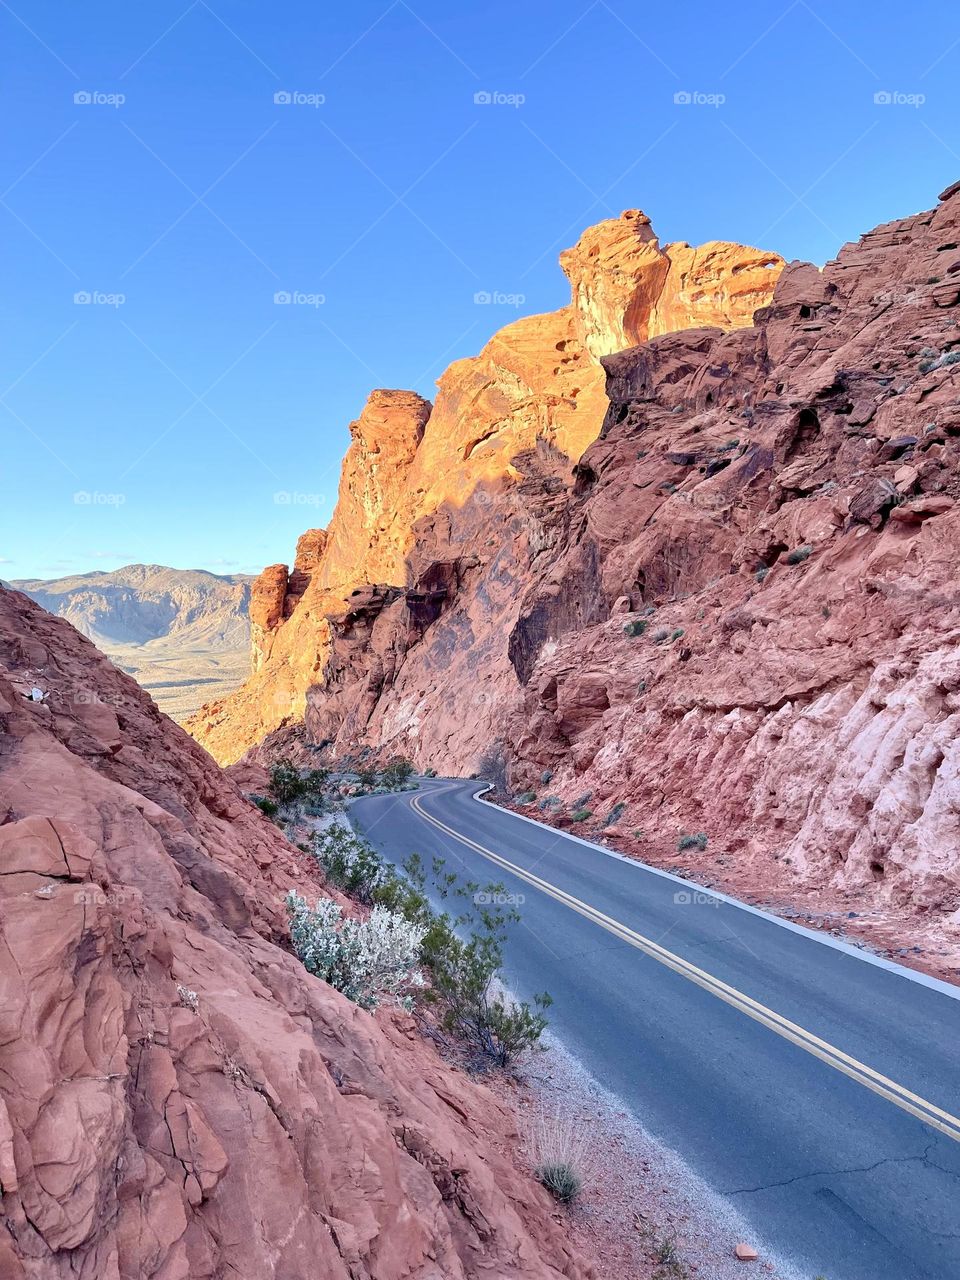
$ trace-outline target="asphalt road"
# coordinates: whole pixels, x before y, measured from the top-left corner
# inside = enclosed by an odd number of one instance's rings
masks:
[[[399,863],[412,852],[440,857],[466,881],[499,881],[522,900],[505,949],[505,980],[521,998],[546,988],[552,995],[551,1028],[600,1083],[623,1100],[646,1127],[737,1208],[765,1241],[812,1280],[960,1280],[960,1004],[960,990],[881,964],[778,920],[474,799],[476,782],[425,780],[418,792],[362,798],[352,805],[352,819],[375,847]]]

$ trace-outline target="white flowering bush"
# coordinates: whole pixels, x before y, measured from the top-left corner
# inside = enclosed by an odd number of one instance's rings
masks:
[[[311,908],[304,897],[291,890],[286,898],[292,946],[307,970],[327,982],[363,1008],[374,1009],[385,998],[393,998],[408,1008],[412,1007],[414,989],[424,986],[424,977],[417,966],[425,929],[382,906],[376,906],[366,920],[358,920],[343,916],[341,906],[332,900],[321,899]]]

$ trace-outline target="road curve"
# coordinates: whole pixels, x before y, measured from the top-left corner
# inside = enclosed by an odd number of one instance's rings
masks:
[[[350,808],[357,827],[383,854],[400,863],[411,853],[441,857],[463,880],[500,882],[519,899],[520,923],[511,927],[505,951],[506,980],[521,997],[546,988],[554,998],[550,1026],[602,1085],[621,1098],[647,1128],[734,1206],[799,1274],[835,1280],[960,1280],[960,990],[865,956],[782,921],[478,800],[476,782],[425,779],[417,793],[364,797]]]

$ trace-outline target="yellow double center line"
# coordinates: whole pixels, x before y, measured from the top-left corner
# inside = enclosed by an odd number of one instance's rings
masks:
[[[581,900],[460,833],[426,811],[419,797],[411,798],[411,807],[428,823],[536,889],[566,906],[774,1032],[952,1139],[960,1143],[960,1118],[945,1111],[688,961]]]

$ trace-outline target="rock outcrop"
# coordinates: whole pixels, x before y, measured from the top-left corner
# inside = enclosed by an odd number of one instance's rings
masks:
[[[337,508],[320,549],[300,575],[272,565],[254,587],[254,673],[236,694],[203,707],[187,727],[221,762],[233,762],[269,733],[309,717],[308,692],[318,688],[339,689],[348,677],[326,672],[334,641],[332,625],[357,637],[351,593],[375,584],[415,591],[413,635],[439,612],[439,592],[452,584],[485,581],[470,624],[478,663],[499,659],[500,673],[510,676],[504,646],[512,621],[501,615],[528,585],[531,557],[540,550],[541,520],[527,516],[527,487],[546,488],[559,502],[570,483],[570,468],[599,434],[606,406],[600,357],[625,345],[693,324],[749,325],[755,308],[768,301],[783,262],[777,255],[726,243],[659,246],[644,214],[632,210],[590,229],[560,260],[571,281],[572,304],[554,313],[520,319],[498,332],[476,357],[455,362],[440,378],[434,406],[409,391],[374,391],[351,431],[352,441],[344,462]],[[381,677],[376,672],[362,702],[368,704]],[[369,607],[363,606],[364,626],[373,626]],[[496,718],[488,716],[477,742]],[[419,595],[433,600],[424,611]]]
[[[684,833],[705,833],[716,870],[748,867],[751,885],[849,894],[903,919],[936,921],[956,943],[960,924],[960,603],[955,570],[960,549],[960,187],[946,191],[936,209],[876,228],[821,269],[799,262],[786,267],[752,328],[689,327],[607,354],[670,308],[651,301],[643,266],[651,252],[645,222],[635,218],[627,276],[618,276],[587,237],[567,259],[577,303],[566,315],[582,370],[590,348],[603,358],[608,408],[596,442],[514,434],[531,447],[511,452],[509,483],[493,469],[462,502],[446,502],[415,524],[404,579],[359,589],[352,606],[329,618],[324,667],[306,698],[307,734],[341,753],[365,748],[406,755],[441,772],[502,777],[515,792],[534,790],[558,819],[584,794],[606,837],[639,832],[634,849],[667,856]],[[687,286],[724,316],[739,270],[722,286],[713,247],[694,255]],[[452,449],[462,448],[468,416],[445,408],[442,394],[423,440],[438,415]],[[517,414],[547,413],[539,397]]]
[[[204,752],[86,640],[22,595],[0,588],[0,1201],[0,1274],[7,1280],[197,1280],[214,1276],[368,1278],[530,1277],[539,1280],[587,1280],[591,1270],[566,1246],[547,1194],[503,1155],[517,1139],[512,1118],[491,1093],[441,1062],[400,1013],[367,1014],[307,973],[286,948],[281,896],[292,886],[311,895],[323,892],[308,864],[236,789]]]
[[[543,532],[504,648],[453,659],[454,680],[443,670],[480,606],[475,591],[457,589],[443,616],[397,654],[396,637],[411,611],[382,612],[338,676],[363,714],[342,717],[338,745],[388,745],[445,771],[504,770],[515,790],[533,789],[562,805],[589,792],[591,809],[674,849],[682,833],[703,831],[725,860],[753,869],[754,883],[832,888],[944,926],[956,942],[960,917],[960,604],[955,567],[960,551],[960,328],[960,198],[948,193],[937,209],[881,227],[843,250],[824,270],[792,263],[751,330],[692,329],[605,358],[609,407],[600,439],[581,457],[574,494],[557,504],[536,489],[496,527],[512,536],[537,520]],[[472,733],[474,699],[492,698],[499,720],[483,746]],[[308,720],[331,735],[331,701],[318,690]],[[368,715],[369,686],[393,667]]]

